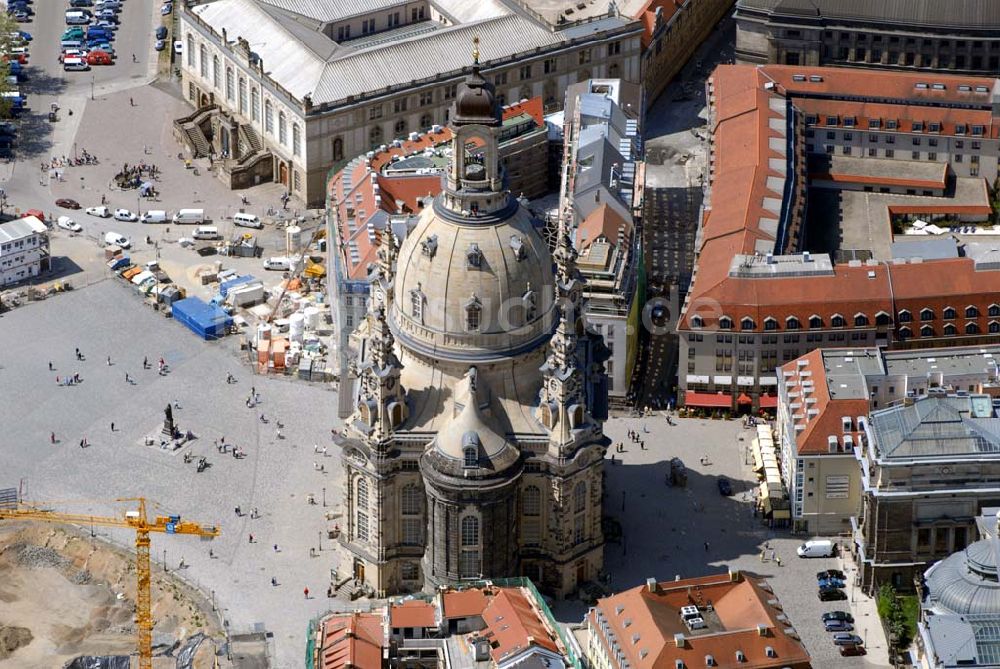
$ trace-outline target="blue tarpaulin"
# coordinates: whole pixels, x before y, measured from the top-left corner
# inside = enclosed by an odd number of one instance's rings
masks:
[[[173,303],[172,308],[172,317],[182,323],[200,337],[207,340],[218,339],[225,335],[228,329],[232,324],[232,318],[221,309],[213,305],[208,304],[196,297],[190,297]]]

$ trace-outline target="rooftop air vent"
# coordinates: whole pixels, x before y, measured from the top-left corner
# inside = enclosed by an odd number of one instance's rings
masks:
[[[810,75],[809,77],[809,81],[815,83],[819,83],[823,81],[823,77],[819,75]]]

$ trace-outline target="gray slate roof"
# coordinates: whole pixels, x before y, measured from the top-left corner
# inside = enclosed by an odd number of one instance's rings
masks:
[[[490,62],[505,59],[516,53],[561,43],[572,37],[565,31],[553,32],[528,18],[515,13],[496,15],[491,10],[485,18],[413,36],[389,44],[375,44],[365,48],[352,48],[350,42],[338,45],[313,28],[310,21],[290,13],[295,8],[316,13],[309,3],[321,4],[321,0],[266,0],[215,0],[190,9],[218,33],[225,27],[230,40],[244,36],[263,61],[265,72],[298,99],[311,94],[314,105],[333,102],[453,71],[457,72],[472,62],[472,38],[480,37],[481,60],[488,69]],[[628,25],[630,19],[615,19],[618,25]],[[354,4],[382,0],[350,0]]]
[[[831,19],[857,20],[875,23],[894,23],[923,26],[964,28],[978,30],[1000,28],[1000,3],[995,0],[765,0],[739,0],[738,8],[771,11],[778,15],[818,16]]]

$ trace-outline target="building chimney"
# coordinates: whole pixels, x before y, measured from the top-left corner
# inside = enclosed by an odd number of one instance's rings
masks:
[[[738,570],[730,568],[728,572],[730,582],[739,582],[741,579],[741,572]]]
[[[646,579],[646,584],[649,592],[654,593],[658,593],[658,585],[657,581],[655,577],[650,577]]]
[[[763,637],[768,637],[768,626],[764,624],[758,624],[756,625],[758,636]]]
[[[674,633],[674,640],[676,648],[686,648],[686,639],[684,633]]]

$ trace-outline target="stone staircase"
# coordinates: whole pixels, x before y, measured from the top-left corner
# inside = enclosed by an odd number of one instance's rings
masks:
[[[334,591],[334,596],[337,598],[352,601],[364,595],[362,584],[352,578],[347,578],[338,584]]]
[[[213,104],[198,109],[191,114],[174,120],[174,133],[176,138],[187,146],[192,152],[193,157],[207,157],[211,152],[211,147],[203,129],[204,124],[210,122],[212,117],[219,110],[218,105]]]
[[[248,125],[240,125],[238,132],[241,152],[241,155],[248,155],[262,150],[263,146],[255,129]]]

